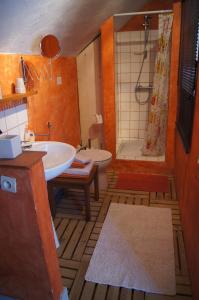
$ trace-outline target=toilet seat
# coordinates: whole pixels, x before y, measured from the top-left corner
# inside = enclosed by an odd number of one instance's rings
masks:
[[[81,150],[80,153],[82,157],[85,157],[85,159],[90,159],[94,161],[94,164],[98,166],[98,170],[99,188],[101,190],[106,190],[108,186],[108,182],[106,170],[107,168],[110,164],[112,159],[112,155],[109,151],[105,150],[97,149],[88,149],[84,150]]]
[[[87,158],[89,158],[96,162],[104,162],[111,159],[112,158],[112,154],[108,151],[107,150],[95,149],[88,149],[84,150],[81,150],[81,154],[85,156]]]

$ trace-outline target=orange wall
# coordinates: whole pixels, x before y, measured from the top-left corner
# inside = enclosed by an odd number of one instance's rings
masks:
[[[101,33],[102,65],[102,88],[103,108],[104,126],[105,144],[105,148],[111,152],[114,158],[116,154],[115,150],[116,140],[116,136],[115,132],[116,128],[115,111],[115,72],[114,49],[114,30],[113,32],[114,24],[114,20],[112,16],[102,25],[101,29]]]
[[[198,232],[199,226],[199,164],[197,163],[199,156],[199,145],[198,141],[199,131],[199,80],[197,80],[197,87],[195,108],[193,130],[191,151],[188,155],[185,152],[179,135],[177,131],[176,138],[176,156],[175,171],[176,183],[177,195],[180,202],[181,213],[182,217],[182,222],[184,233],[185,244],[188,263],[192,283],[193,293],[193,300],[199,300],[199,236]],[[199,77],[199,69],[198,71],[198,79]]]
[[[175,134],[176,122],[177,110],[178,88],[178,75],[179,61],[180,39],[181,16],[181,1],[176,1],[173,5],[173,11],[174,15],[173,20],[172,39],[171,46],[170,71],[169,88],[169,101],[168,105],[169,105],[168,109],[169,109],[167,125],[167,131],[166,152],[166,161],[168,168],[174,170],[175,158]]]
[[[174,166],[174,150],[175,130],[177,99],[177,88],[178,66],[179,57],[180,35],[180,2],[173,3],[174,16],[172,34],[171,63],[170,79],[169,102],[168,127],[167,132],[166,161],[157,163],[153,162],[136,161],[116,160],[116,141],[115,96],[115,86],[114,53],[114,29],[113,18],[108,19],[101,28],[102,56],[102,90],[103,96],[104,118],[105,148],[113,154],[113,166],[126,171],[162,173],[172,173]]]
[[[29,88],[33,88],[39,91],[37,95],[29,98],[29,127],[38,133],[48,133],[47,122],[50,121],[53,126],[51,130],[51,140],[63,141],[74,145],[75,147],[80,141],[80,131],[79,118],[78,101],[77,82],[76,59],[72,57],[61,57],[52,62],[53,74],[53,80],[45,79],[46,73],[44,75],[45,66],[48,68],[50,76],[50,68],[48,59],[38,55],[23,55],[23,57],[30,69],[34,79],[33,82],[29,77]],[[20,77],[20,55],[7,55],[0,54],[0,85],[5,95],[11,93],[11,84],[15,82],[16,77]],[[56,76],[62,76],[62,85],[56,85]],[[35,70],[39,75],[42,71],[42,75],[39,81],[36,79]],[[37,139],[42,139],[38,137]]]

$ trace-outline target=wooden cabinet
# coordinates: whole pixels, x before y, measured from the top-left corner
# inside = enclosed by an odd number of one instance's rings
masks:
[[[47,299],[51,300],[59,299],[62,291],[62,286],[52,227],[50,210],[48,200],[47,190],[42,161],[42,157],[46,152],[40,152],[26,151],[15,159],[11,160],[0,160],[0,176],[7,176],[16,179],[16,193],[9,192],[0,189],[0,218],[1,222],[0,231],[0,294],[9,296],[17,299],[42,300]]]

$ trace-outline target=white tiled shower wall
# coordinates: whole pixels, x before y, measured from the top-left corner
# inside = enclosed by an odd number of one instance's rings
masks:
[[[9,109],[3,110],[5,111],[0,111],[0,130],[4,133],[2,134],[16,135],[20,135],[21,140],[25,139],[24,138],[24,131],[26,126],[28,122],[28,119],[27,108],[26,104],[23,104]]]
[[[143,57],[144,45],[144,31],[130,31],[126,32],[117,32],[115,35],[115,62],[116,84],[115,91],[116,89],[116,115],[117,123],[116,121],[117,141],[117,150],[120,144],[127,141],[138,140],[144,140],[145,129],[147,125],[148,113],[148,104],[140,105],[136,102],[135,95],[135,87],[139,74]],[[150,30],[148,43],[147,47],[148,53],[147,57],[144,62],[140,82],[143,86],[147,86],[154,81],[153,80],[155,61],[157,49],[158,30]],[[148,92],[138,92],[137,94],[138,98],[142,101],[146,100],[148,96]]]

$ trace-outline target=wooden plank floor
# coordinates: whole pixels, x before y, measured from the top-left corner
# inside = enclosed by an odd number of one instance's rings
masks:
[[[192,299],[191,294],[191,286],[187,268],[184,245],[182,228],[180,218],[179,205],[176,196],[173,179],[169,177],[170,189],[169,193],[141,192],[126,190],[122,190],[114,189],[115,183],[118,175],[112,171],[108,171],[109,185],[107,191],[101,192],[99,201],[95,202],[92,194],[91,201],[91,218],[90,222],[85,222],[85,214],[83,196],[82,191],[75,191],[67,192],[66,197],[60,201],[57,207],[57,212],[54,221],[56,229],[61,245],[57,252],[59,259],[61,274],[64,286],[68,288],[70,300],[164,300],[188,300]],[[106,215],[111,202],[161,207],[168,207],[172,209],[175,255],[176,280],[177,288],[177,296],[168,296],[146,293],[139,291],[92,283],[84,280],[85,275],[91,257],[95,247]]]

